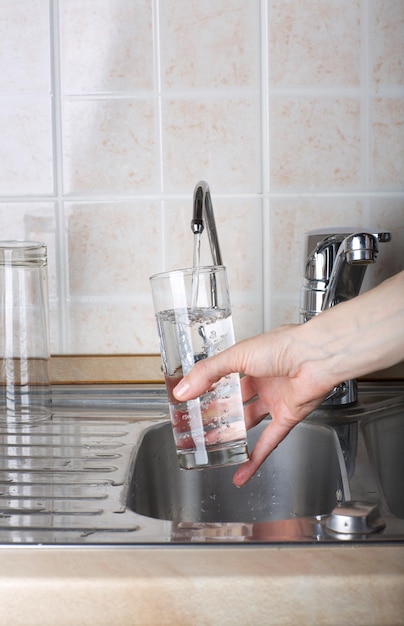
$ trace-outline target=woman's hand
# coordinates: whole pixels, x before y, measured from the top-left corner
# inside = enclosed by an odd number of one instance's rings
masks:
[[[385,368],[401,361],[404,356],[404,272],[400,272],[377,287],[347,302],[342,303],[318,315],[305,324],[284,326],[270,332],[239,343],[221,353],[198,362],[172,391],[179,401],[187,401],[200,395],[226,374],[241,372],[244,376],[241,382],[247,429],[251,428],[258,423],[270,412],[272,419],[260,437],[252,452],[250,460],[238,468],[234,476],[234,483],[238,486],[245,484],[292,428],[320,404],[335,386],[346,380]]]
[[[252,428],[270,413],[272,420],[262,434],[252,452],[250,459],[236,471],[233,481],[238,486],[244,485],[293,427],[319,405],[330,391],[330,385],[318,382],[315,386],[305,372],[292,358],[291,350],[296,332],[300,327],[290,326],[241,342],[217,355],[198,362],[191,371],[173,391],[178,400],[185,401],[200,395],[221,378],[229,373],[242,372],[246,375],[241,380],[242,395],[245,405],[245,418],[247,430]]]

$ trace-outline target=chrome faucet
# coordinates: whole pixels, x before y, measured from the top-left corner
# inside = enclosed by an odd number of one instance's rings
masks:
[[[206,181],[199,181],[195,187],[193,199],[193,218],[191,221],[191,229],[194,234],[202,234],[206,221],[206,224],[211,252],[214,266],[223,265],[216,227],[209,186]]]
[[[304,276],[300,299],[300,321],[304,323],[323,311],[341,302],[351,299],[359,294],[368,264],[375,263],[377,256],[379,242],[387,242],[391,240],[391,236],[388,231],[373,233],[354,228],[334,228],[310,231],[304,235],[304,265],[303,272]],[[357,402],[357,380],[350,380],[342,383],[335,388],[324,402],[322,406],[343,406]]]

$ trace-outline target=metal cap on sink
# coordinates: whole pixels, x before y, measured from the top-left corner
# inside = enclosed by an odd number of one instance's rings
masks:
[[[326,528],[334,533],[341,535],[365,535],[379,531],[385,528],[385,522],[382,518],[377,504],[361,501],[348,501],[335,507],[326,521]]]

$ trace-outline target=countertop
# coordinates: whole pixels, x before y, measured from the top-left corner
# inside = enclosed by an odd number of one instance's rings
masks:
[[[82,548],[22,547],[2,548],[0,566],[0,588],[3,596],[0,605],[0,623],[27,626],[110,625],[122,626],[139,624],[143,626],[174,625],[275,625],[395,625],[404,624],[404,546],[366,546],[336,546],[186,547]]]

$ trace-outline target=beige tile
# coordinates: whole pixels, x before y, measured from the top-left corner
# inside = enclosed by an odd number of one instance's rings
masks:
[[[320,2],[313,0],[275,0],[270,3],[269,20],[269,38],[270,46],[269,55],[271,84],[278,86],[337,86],[341,85],[356,86],[360,84],[360,0],[344,0],[337,2],[333,0],[324,0]]]
[[[65,187],[66,192],[103,191],[121,193],[132,191],[149,191],[158,187],[158,162],[156,156],[155,112],[153,101],[145,99],[135,100],[100,100],[95,100],[66,102],[65,108],[63,148]]]
[[[348,98],[299,98],[290,96],[273,98],[270,108],[270,171],[271,185],[273,189],[284,190],[302,189],[309,190],[358,188],[360,181],[360,113],[359,100]]]
[[[402,98],[378,98],[374,100],[373,109],[372,132],[373,133],[371,170],[372,174],[372,183],[374,187],[385,189],[398,189],[403,190],[404,182],[404,127],[403,123],[404,115],[404,97]]]
[[[152,90],[154,82],[152,12],[152,0],[97,0],[96,4],[91,0],[69,0],[60,3],[61,45],[61,63],[63,86],[65,92],[74,94],[96,92],[134,90]]]
[[[376,0],[370,4],[371,16],[371,24],[369,36],[371,44],[372,66],[373,79],[378,87],[397,85],[404,86],[404,65],[403,61],[404,53],[404,3],[400,0]]]
[[[164,103],[163,116],[163,137],[164,149],[163,162],[165,173],[167,191],[188,191],[199,179],[206,179],[216,192],[230,191],[234,193],[241,192],[256,192],[260,190],[261,153],[260,148],[260,108],[257,98],[229,98],[219,99],[193,99],[169,100]]]
[[[33,98],[5,99],[0,102],[0,134],[1,138],[0,147],[0,194],[11,195],[48,194],[53,193],[52,138],[52,116],[50,99],[44,98]]]
[[[51,88],[50,33],[49,8],[47,1],[39,0],[32,0],[28,2],[15,2],[15,0],[2,0],[1,5],[0,34],[1,47],[0,62],[0,93],[37,93],[49,94]]]
[[[131,203],[114,203],[68,204],[65,209],[69,266],[69,293],[71,297],[103,296],[111,299],[125,297],[129,300],[133,300],[150,292],[148,277],[157,270],[160,251],[158,234],[159,224],[159,210],[157,203],[144,201]]]
[[[242,0],[217,0],[213,3],[209,2],[167,0],[160,4],[161,59],[163,74],[163,85],[168,88],[182,89],[187,88],[195,88],[204,89],[230,87],[256,87],[259,79],[259,2],[246,3]]]

